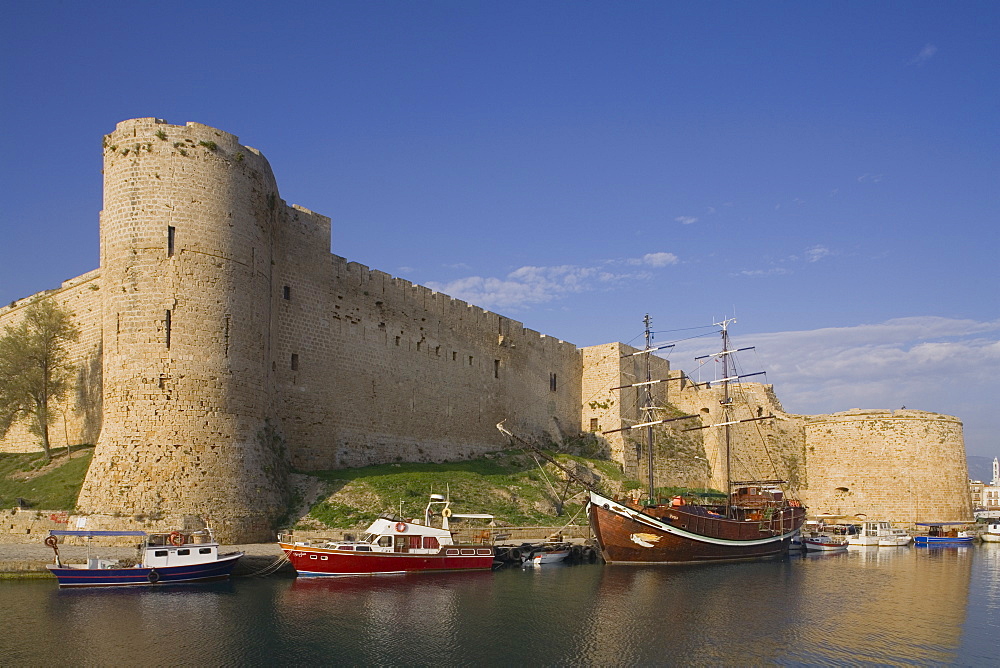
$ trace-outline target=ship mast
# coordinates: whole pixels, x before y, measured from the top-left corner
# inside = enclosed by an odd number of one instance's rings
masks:
[[[732,400],[729,390],[730,375],[729,370],[729,347],[728,324],[735,322],[735,318],[725,319],[720,323],[714,323],[721,328],[722,343],[723,389],[723,396],[721,403],[723,414],[724,436],[724,444],[726,459],[726,466],[725,475],[727,486],[726,506],[728,516],[732,496],[731,471],[731,433],[730,429]]]
[[[644,388],[645,395],[642,410],[646,411],[644,422],[650,423],[647,427],[647,460],[648,486],[650,503],[656,504],[654,472],[654,456],[653,452],[654,436],[652,421],[653,403],[651,389],[652,384],[650,359],[651,343],[651,318],[647,313],[644,318],[645,334],[645,378],[646,384]]]

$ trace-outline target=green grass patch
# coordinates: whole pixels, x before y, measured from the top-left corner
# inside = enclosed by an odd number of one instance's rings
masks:
[[[25,499],[31,508],[50,510],[74,510],[82,484],[93,455],[93,447],[82,447],[86,452],[67,461],[65,451],[54,451],[52,461],[57,463],[61,460],[66,462],[49,471],[27,480],[17,480],[14,474],[35,470],[45,464],[43,455],[39,453],[16,454],[0,453],[0,507],[14,507],[18,498]]]
[[[421,518],[431,493],[448,495],[454,513],[491,513],[499,524],[513,526],[550,526],[567,522],[576,515],[578,521],[586,521],[581,511],[587,500],[582,493],[566,503],[561,516],[554,511],[556,497],[565,493],[566,484],[550,463],[543,473],[528,455],[508,454],[473,460],[441,463],[406,463],[377,465],[362,468],[308,473],[325,481],[333,494],[311,508],[308,518],[331,528],[355,528],[365,526],[383,512],[391,512],[407,518]],[[623,475],[615,463],[604,460],[592,460],[577,456],[559,454],[554,456],[564,465],[579,462],[595,470],[604,479],[621,480]],[[575,482],[569,489],[569,497],[582,490]]]

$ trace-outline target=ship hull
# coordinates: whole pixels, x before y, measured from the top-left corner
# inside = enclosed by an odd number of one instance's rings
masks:
[[[589,507],[590,521],[605,560],[610,563],[653,564],[676,564],[733,561],[776,557],[787,553],[792,539],[799,531],[805,516],[804,508],[785,508],[767,520],[731,520],[678,509],[667,510],[658,517],[592,493]]]
[[[63,567],[48,565],[49,570],[58,580],[59,587],[109,587],[132,586],[153,586],[221,580],[229,578],[238,560],[242,557],[242,552],[237,554],[221,556],[215,561],[197,564],[163,567],[146,567],[93,569],[82,567]]]
[[[419,554],[392,552],[361,552],[283,543],[279,544],[300,577],[383,575],[424,572],[487,570],[493,568],[494,554],[492,547],[480,545],[460,545],[443,547],[437,554]]]

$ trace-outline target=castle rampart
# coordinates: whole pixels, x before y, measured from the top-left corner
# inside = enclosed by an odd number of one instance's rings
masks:
[[[52,442],[98,443],[78,506],[95,516],[204,517],[224,540],[266,540],[286,504],[288,466],[316,471],[398,461],[441,461],[473,457],[508,444],[494,426],[502,420],[521,434],[558,441],[584,431],[605,432],[642,421],[636,389],[611,390],[645,378],[644,360],[621,342],[584,348],[541,334],[514,320],[330,253],[331,219],[282,200],[266,158],[230,134],[195,122],[180,126],[149,118],[124,121],[105,139],[100,269],[0,310],[0,326],[15,324],[31,298],[53,298],[73,312],[82,335],[70,351],[80,370],[80,391],[68,403]],[[963,519],[968,509],[960,421],[918,412],[856,416],[797,416],[784,413],[770,386],[743,384],[753,412],[777,416],[734,435],[739,460],[788,479],[808,503],[829,512],[889,512],[892,519]],[[681,424],[657,429],[657,483],[724,488],[723,445],[713,430],[685,432]],[[671,415],[698,414],[706,424],[720,418],[718,389],[692,385],[664,359],[652,356],[652,377],[673,379],[653,387],[653,401]],[[642,436],[618,431],[606,438],[613,457],[631,477],[646,480]],[[31,450],[34,439],[19,425],[1,443],[4,451]],[[762,436],[771,454],[754,445]],[[872,467],[872,457],[891,459]]]

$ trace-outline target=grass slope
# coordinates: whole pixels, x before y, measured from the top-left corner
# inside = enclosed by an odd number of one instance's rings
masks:
[[[300,528],[359,528],[367,525],[382,512],[393,512],[405,517],[422,518],[430,493],[449,494],[454,513],[491,513],[499,524],[511,526],[549,526],[568,522],[574,517],[581,522],[581,511],[586,501],[579,485],[573,483],[566,492],[565,476],[549,463],[541,469],[530,456],[508,453],[496,453],[481,459],[437,464],[415,463],[389,464],[353,469],[308,473],[326,482],[326,494],[296,526]],[[604,488],[619,489],[629,487],[617,465],[608,461],[559,454],[554,456],[565,466],[599,476]],[[557,500],[569,496],[561,516],[556,513]]]
[[[93,454],[93,447],[78,448],[73,458],[67,460],[65,451],[53,452],[54,467],[27,479],[19,479],[19,475],[35,471],[45,463],[42,453],[13,454],[0,452],[0,507],[8,508],[15,506],[18,498],[25,499],[31,508],[73,511]]]

